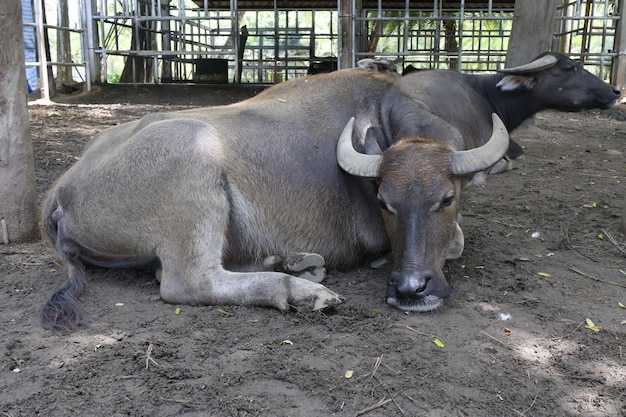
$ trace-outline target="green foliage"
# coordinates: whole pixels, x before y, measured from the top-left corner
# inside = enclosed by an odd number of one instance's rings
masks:
[[[107,82],[110,83],[119,83],[121,75],[119,72],[115,72],[115,73],[107,75]]]

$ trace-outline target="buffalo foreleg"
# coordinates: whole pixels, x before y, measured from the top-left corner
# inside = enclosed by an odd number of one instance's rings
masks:
[[[185,235],[159,248],[159,257],[161,261],[160,294],[164,301],[177,304],[214,305],[254,305],[275,307],[282,311],[286,311],[293,307],[300,307],[313,310],[322,309],[340,303],[342,299],[338,294],[317,283],[282,272],[268,271],[259,271],[239,272],[228,270],[222,265],[221,255],[225,244],[225,231],[227,227],[227,210],[215,210],[210,220],[200,224],[192,234],[194,239],[185,239]],[[323,257],[308,254],[300,258],[296,257],[291,260],[291,266],[309,268],[323,262]],[[228,204],[222,199],[213,197],[212,204]],[[288,262],[290,257],[286,257],[281,263]],[[183,226],[169,225],[174,228]]]
[[[161,277],[160,292],[163,300],[174,304],[267,306],[274,307],[282,311],[288,311],[292,307],[317,310],[329,307],[339,303],[343,300],[339,295],[320,284],[279,272],[234,272],[225,270],[218,266],[213,266],[192,277],[188,275],[183,279],[179,276],[168,274],[165,267]]]
[[[488,170],[488,174],[497,174],[511,170],[519,168],[523,163],[525,156],[524,152],[521,146],[514,141],[509,139],[509,147],[506,154],[494,165]]]

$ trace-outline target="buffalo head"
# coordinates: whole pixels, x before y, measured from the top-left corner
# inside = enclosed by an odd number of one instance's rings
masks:
[[[442,271],[445,260],[459,257],[463,249],[463,236],[457,221],[462,184],[475,173],[487,169],[501,158],[508,148],[508,133],[501,120],[493,114],[493,135],[486,144],[475,149],[458,151],[444,142],[421,138],[407,138],[399,141],[379,155],[368,155],[357,152],[352,145],[353,117],[346,125],[337,146],[337,160],[342,169],[352,175],[375,179],[378,185],[378,196],[395,263],[388,281],[386,296],[387,303],[400,309],[414,311],[427,311],[438,308],[451,291]]]
[[[620,95],[620,91],[615,87],[605,83],[585,69],[580,65],[564,55],[557,53],[544,53],[531,62],[527,64],[512,68],[508,68],[498,71],[506,75],[497,85],[503,91],[512,91],[522,89],[533,89],[545,108],[552,108],[563,111],[578,111],[596,108],[606,109],[615,105]]]

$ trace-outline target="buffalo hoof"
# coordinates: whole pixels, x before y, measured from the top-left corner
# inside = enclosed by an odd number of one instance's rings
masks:
[[[285,256],[284,258],[278,255],[273,255],[264,259],[263,264],[264,271],[278,271],[282,272],[317,283],[322,282],[326,275],[326,271],[324,267],[325,261],[321,255],[314,253],[292,253]]]
[[[320,255],[315,253],[294,253],[286,256],[282,264],[286,271],[298,272],[303,271],[312,267],[318,268],[324,266],[325,262],[324,258]]]
[[[288,298],[288,302],[291,307],[299,308],[303,308],[311,310],[321,310],[335,306],[343,302],[344,298],[338,294],[322,285],[301,278],[291,277],[291,290]]]
[[[386,255],[386,256],[381,257],[370,262],[370,268],[375,269],[380,269],[390,262],[390,255]]]
[[[335,306],[344,302],[345,298],[330,290],[326,289],[327,293],[322,297],[317,297],[314,302],[313,307],[313,311],[327,309]]]
[[[492,175],[501,173],[515,169],[517,169],[522,166],[525,157],[524,153],[515,158],[510,158],[505,156],[501,159],[494,165],[488,169],[488,173]]]
[[[508,160],[505,158],[501,158],[496,164],[489,168],[488,173],[492,175],[497,174],[508,171],[509,170],[508,165]]]

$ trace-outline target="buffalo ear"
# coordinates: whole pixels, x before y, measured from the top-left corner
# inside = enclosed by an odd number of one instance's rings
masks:
[[[363,150],[365,154],[372,155],[380,155],[384,154],[374,135],[367,134],[364,141],[363,146]]]
[[[503,91],[529,90],[535,86],[536,82],[534,78],[520,75],[508,75],[503,78],[497,83],[496,87]]]
[[[352,136],[355,119],[353,116],[347,123],[343,130],[341,135],[337,143],[336,152],[337,161],[340,167],[349,174],[360,177],[373,178],[378,178],[380,167],[383,158],[382,155],[366,155],[355,150],[352,141]]]

